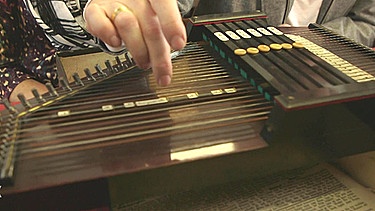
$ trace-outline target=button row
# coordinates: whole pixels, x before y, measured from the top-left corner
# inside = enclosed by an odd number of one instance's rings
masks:
[[[247,54],[258,54],[259,52],[263,52],[265,53],[270,51],[271,50],[280,50],[282,49],[289,50],[293,48],[304,48],[304,46],[303,44],[299,42],[296,42],[291,44],[289,43],[285,43],[279,44],[275,43],[268,45],[270,46],[262,44],[257,47],[250,47],[246,49],[239,48],[234,50],[234,54],[239,56],[243,56]]]

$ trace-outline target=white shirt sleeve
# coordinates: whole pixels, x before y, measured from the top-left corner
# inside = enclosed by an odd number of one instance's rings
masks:
[[[321,5],[322,5],[323,0],[295,0],[290,12],[286,21],[286,23],[296,27],[302,27],[307,26],[311,23],[315,23],[317,19]]]

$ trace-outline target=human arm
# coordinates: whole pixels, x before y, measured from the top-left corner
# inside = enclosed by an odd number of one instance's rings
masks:
[[[37,89],[43,83],[50,82],[54,85],[57,85],[57,78],[55,62],[55,50],[44,36],[44,32],[38,27],[33,18],[23,4],[13,4],[1,3],[1,15],[3,22],[0,28],[3,33],[0,34],[1,47],[0,52],[1,63],[0,70],[0,98],[7,98],[12,102],[17,101],[17,93],[25,93],[28,98],[32,97],[29,93],[35,83]],[[12,11],[12,13],[5,12]]]
[[[338,33],[350,38],[354,40],[370,47],[375,46],[375,0],[357,0],[355,4],[351,10],[346,17],[341,17],[327,22],[322,25]]]
[[[93,0],[85,7],[84,16],[88,31],[110,46],[116,47],[120,47],[123,41],[126,47],[132,55],[136,63],[142,68],[152,68],[158,84],[164,86],[170,84],[172,73],[172,66],[170,56],[171,49],[176,50],[182,49],[185,45],[187,40],[186,31],[181,18],[179,7],[184,9],[184,11],[188,11],[192,4],[192,0],[179,1],[173,0],[165,0],[161,1],[153,0],[119,0],[115,1],[105,0]],[[114,18],[113,15],[118,8],[121,8],[121,12],[118,12]]]
[[[34,97],[31,91],[33,89],[35,89],[41,94],[45,93],[47,90],[45,83],[50,83],[55,86],[57,86],[58,82],[55,63],[55,56],[54,51],[42,53],[37,56],[30,51],[30,57],[25,57],[22,62],[16,62],[8,64],[3,65],[0,69],[0,84],[1,98],[9,99],[10,102],[15,102],[19,101],[17,95],[22,93],[28,100]]]

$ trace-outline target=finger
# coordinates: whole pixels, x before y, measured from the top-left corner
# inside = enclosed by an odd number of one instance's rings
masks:
[[[159,19],[162,30],[168,42],[173,49],[176,50],[182,49],[186,44],[186,33],[184,25],[181,18],[176,0],[149,0],[152,7]]]
[[[151,47],[149,51],[150,51],[150,58],[152,66],[152,69],[158,84],[161,86],[166,86],[170,84],[171,83],[172,73],[172,63],[170,57],[170,50],[169,45],[165,39],[161,47],[161,45],[160,45],[156,48]]]
[[[144,3],[137,2],[137,10],[134,12],[137,18],[145,43],[147,47],[152,68],[158,84],[163,86],[167,85],[171,82],[172,70],[172,66],[170,56],[170,46],[167,41],[164,35],[160,24],[159,19],[156,14],[151,7],[148,1],[141,1]]]
[[[140,67],[145,69],[150,67],[150,62],[148,54],[148,49],[145,42],[143,38],[142,32],[137,18],[131,10],[125,5],[121,5],[114,10],[115,12],[120,10],[117,8],[121,8],[120,11],[122,12],[115,13],[112,16],[112,21],[114,24],[120,37],[124,42],[126,47],[131,53],[135,61]]]
[[[86,9],[85,14],[85,18],[88,31],[93,35],[100,38],[102,41],[110,45],[111,46],[118,47],[120,46],[122,42],[117,32],[115,27],[109,18],[108,13],[100,6],[94,3],[91,3]],[[107,18],[102,18],[105,17]]]
[[[111,3],[105,2],[105,7],[101,7],[105,10],[105,15],[111,23],[108,25],[112,25],[117,31],[117,35],[122,39],[123,39],[128,49],[139,66],[144,67],[151,64],[157,81],[161,85],[167,85],[170,83],[170,79],[172,75],[172,67],[170,57],[170,47],[164,36],[160,25],[159,20],[148,1],[128,1],[126,6],[131,10],[129,11],[118,13],[115,19],[109,20],[116,8],[122,4],[118,2]],[[112,43],[104,36],[109,32],[103,31],[101,33],[96,35],[105,42]],[[96,24],[89,24],[95,34],[96,33],[101,32],[96,28],[103,29]],[[92,18],[92,22],[96,21],[98,23],[102,20]],[[97,11],[92,10],[91,13],[95,13]],[[101,17],[103,17],[103,13],[101,13]],[[93,4],[92,2],[89,6]]]
[[[160,86],[166,86],[170,84],[171,83],[172,73],[172,64],[170,56],[170,47],[168,43],[165,39],[162,40],[157,42],[153,42],[149,40],[146,39],[146,42],[149,47],[149,51],[150,59],[152,65],[152,69],[154,74],[157,81]]]

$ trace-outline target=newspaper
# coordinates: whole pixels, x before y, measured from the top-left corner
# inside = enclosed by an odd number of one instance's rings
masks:
[[[258,179],[247,180],[213,187],[206,188],[202,190],[194,190],[156,197],[119,205],[112,208],[116,210],[222,210],[310,210],[357,210],[364,211],[375,210],[375,193],[359,184],[348,176],[331,165],[324,163],[308,168],[300,169]]]

